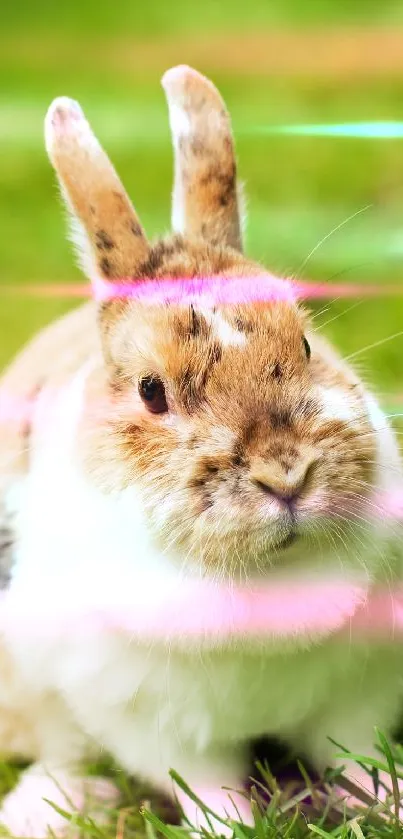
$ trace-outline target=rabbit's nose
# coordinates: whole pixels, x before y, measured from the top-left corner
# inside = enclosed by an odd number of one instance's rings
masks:
[[[314,471],[318,458],[313,452],[291,464],[280,459],[274,459],[266,460],[262,458],[256,458],[251,465],[250,478],[253,484],[266,493],[290,506],[297,500],[306,489]]]

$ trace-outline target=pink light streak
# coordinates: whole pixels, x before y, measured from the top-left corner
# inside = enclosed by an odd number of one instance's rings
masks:
[[[27,398],[14,395],[0,388],[0,426],[8,424],[22,425],[28,425],[32,422],[32,417],[35,406],[35,398]]]
[[[52,613],[52,598],[46,598],[47,608],[42,602],[40,614],[32,613],[32,591],[29,591],[21,614],[15,600],[10,610],[5,609],[0,619],[20,630],[26,628],[46,631],[66,631],[75,634],[93,630],[124,632],[140,639],[149,638],[162,640],[173,639],[188,641],[202,638],[225,641],[239,637],[269,637],[281,639],[329,634],[344,629],[349,632],[375,633],[377,637],[390,637],[403,632],[403,587],[393,592],[380,589],[368,595],[364,589],[339,583],[294,585],[266,585],[257,590],[187,580],[179,583],[175,589],[158,593],[158,587],[150,584],[131,593],[129,605],[116,607],[91,604],[92,594],[83,614],[64,614],[58,603],[56,613]],[[288,302],[312,298],[400,295],[403,291],[401,287],[321,283],[302,283],[266,275],[257,277],[231,278],[214,277],[118,282],[99,281],[92,286],[86,284],[26,286],[17,293],[54,297],[94,298],[104,300],[127,296],[152,305],[170,302],[185,305],[198,300],[207,305],[250,303],[261,301]],[[0,394],[0,424],[31,423],[35,400],[13,395],[2,390]],[[378,506],[386,517],[403,521],[403,492],[385,494],[378,499]],[[3,607],[7,602],[9,593],[3,593]]]
[[[179,578],[176,585],[161,592],[157,580],[150,579],[146,586],[135,586],[129,596],[126,589],[124,602],[119,602],[97,603],[93,592],[88,592],[88,602],[78,605],[71,601],[65,590],[62,598],[44,590],[40,602],[32,596],[32,586],[25,595],[3,592],[0,616],[0,628],[23,638],[25,633],[45,636],[54,632],[81,640],[84,633],[124,634],[140,642],[157,641],[168,643],[174,641],[185,647],[201,643],[229,643],[238,639],[256,641],[263,639],[280,642],[319,638],[339,633],[347,642],[371,639],[377,642],[399,640],[403,633],[403,584],[393,591],[380,587],[369,592],[363,587],[335,581],[324,583],[312,581],[301,584],[268,583],[255,588],[212,583],[205,580],[191,581]]]
[[[403,634],[403,584],[392,591],[385,587],[368,594],[365,589],[340,582],[321,583],[310,581],[303,584],[275,583],[254,587],[210,583],[206,580],[179,580],[172,586],[158,587],[158,579],[150,579],[125,596],[124,602],[116,602],[116,597],[109,591],[105,602],[98,601],[97,587],[85,593],[85,605],[73,603],[64,591],[62,607],[51,591],[47,592],[45,580],[40,605],[32,597],[31,586],[23,598],[12,599],[11,610],[4,610],[8,593],[3,593],[3,608],[0,612],[0,630],[3,620],[17,633],[38,633],[44,635],[55,632],[77,635],[96,632],[126,634],[133,638],[196,643],[200,640],[228,643],[237,638],[257,639],[261,637],[282,640],[326,635],[344,630],[347,636],[370,635],[379,640]],[[384,492],[373,499],[377,515],[382,519],[387,518],[394,522],[403,521],[403,491]],[[13,422],[17,415],[20,422],[29,422],[35,400],[6,399],[3,391],[0,400],[0,422]]]
[[[378,590],[367,600],[363,589],[335,582],[327,584],[311,582],[301,585],[291,583],[263,586],[259,589],[219,586],[198,581],[192,585],[184,585],[183,590],[175,591],[158,603],[158,608],[150,608],[150,602],[142,598],[143,606],[125,615],[121,613],[111,618],[111,627],[128,629],[136,635],[156,638],[173,637],[199,638],[204,636],[221,638],[270,636],[281,639],[328,634],[345,629],[379,637],[387,637],[395,631],[403,633],[403,591],[393,593]]]
[[[204,278],[164,278],[160,280],[142,280],[138,282],[134,280],[111,282],[97,280],[93,285],[80,283],[27,285],[21,288],[2,287],[2,294],[10,295],[73,299],[93,299],[100,301],[116,298],[131,298],[143,303],[157,304],[170,302],[185,305],[200,298],[202,302],[218,305],[278,301],[294,303],[298,300],[339,298],[403,296],[403,286],[390,285],[342,284],[327,282],[303,282],[266,275],[241,278],[208,277]]]

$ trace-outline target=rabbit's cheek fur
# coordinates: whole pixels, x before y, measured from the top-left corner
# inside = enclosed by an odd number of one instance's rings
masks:
[[[297,540],[293,551],[301,551],[300,540],[320,535],[327,541],[334,526],[341,537],[348,535],[351,545],[357,535],[356,520],[372,509],[371,487],[373,483],[377,455],[376,436],[363,395],[355,386],[338,379],[334,387],[325,387],[323,373],[318,383],[307,381],[304,389],[291,378],[283,383],[267,384],[256,349],[243,345],[230,355],[231,369],[228,365],[228,349],[219,344],[219,350],[203,380],[204,391],[194,391],[192,405],[185,394],[182,412],[177,406],[161,416],[151,416],[140,400],[136,384],[136,361],[133,357],[126,383],[109,395],[101,376],[101,391],[96,390],[97,375],[87,383],[85,418],[81,423],[80,448],[87,473],[101,489],[118,491],[135,483],[140,489],[141,501],[158,545],[164,549],[170,544],[201,560],[207,570],[230,568],[236,573],[235,555],[243,554],[239,564],[251,570],[288,559],[290,542]],[[172,381],[182,381],[183,358],[171,370]],[[220,390],[225,394],[226,418],[222,421]],[[197,362],[201,369],[204,355],[199,351]],[[94,413],[92,405],[100,403],[103,408]],[[218,385],[218,396],[207,391]]]

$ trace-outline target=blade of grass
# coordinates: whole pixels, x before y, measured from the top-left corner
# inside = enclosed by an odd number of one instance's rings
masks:
[[[166,824],[151,811],[144,808],[141,808],[140,812],[145,820],[157,831],[159,832],[168,839],[183,839],[183,836],[189,835],[187,830],[183,828],[170,826]]]
[[[324,839],[332,839],[332,834],[327,832],[320,828],[310,823],[309,822],[307,826],[311,832],[322,837],[324,837]]]
[[[391,779],[395,810],[395,816],[396,824],[395,828],[397,837],[401,836],[400,825],[400,794],[396,769],[395,764],[389,744],[383,732],[377,728],[375,728],[376,734],[384,752],[388,764],[389,772]]]
[[[108,835],[89,817],[84,817],[76,813],[69,813],[57,805],[47,798],[42,798],[53,809],[70,823],[83,829],[87,833],[91,833],[92,835],[101,839],[105,839]]]
[[[366,757],[362,756],[355,756],[344,746],[332,738],[328,736],[328,740],[333,744],[342,750],[342,754],[335,755],[335,757],[347,757],[353,760],[359,764],[362,769],[372,776],[373,775],[372,771],[368,769],[366,764],[372,765],[370,760]]]
[[[296,823],[299,819],[300,813],[298,809],[296,809],[295,813],[284,834],[284,839],[288,839],[288,837],[292,838],[292,832]]]
[[[243,831],[240,823],[236,821],[232,821],[234,822],[231,822],[231,828],[232,828],[237,839],[249,839],[249,838],[245,832]]]
[[[349,825],[351,829],[356,837],[356,839],[365,839],[364,835],[360,826],[358,823],[357,819],[352,819],[349,823]]]
[[[353,753],[343,753],[345,752],[334,755],[339,758],[347,757],[351,760],[359,764],[363,769],[362,762],[365,761],[367,765],[375,768],[381,771],[389,773],[389,769],[387,764],[383,763],[375,758],[365,756]],[[403,778],[403,772],[397,775]],[[370,776],[372,774],[367,768],[367,772]]]
[[[173,770],[170,770],[169,774],[172,779],[182,790],[202,811],[206,815],[211,815],[214,819],[227,826],[228,824],[228,820],[219,815],[206,805],[202,801],[191,789],[180,775]]]
[[[304,801],[309,797],[310,793],[309,788],[305,788],[301,792],[297,793],[293,798],[286,802],[278,808],[280,813],[284,814],[295,806]]]
[[[377,804],[377,800],[373,797],[365,790],[344,776],[342,776],[338,782],[338,786],[345,790],[350,795],[361,801],[369,807],[373,806]]]
[[[255,798],[251,796],[251,809],[256,831],[257,839],[266,839],[263,819],[257,802]]]
[[[258,770],[261,774],[269,792],[275,793],[278,789],[278,784],[276,779],[271,772],[270,768],[267,764],[263,765],[260,761],[256,761],[255,765]]]
[[[315,786],[308,773],[300,760],[297,761],[298,768],[303,778],[311,796],[314,807],[317,808],[319,800]]]

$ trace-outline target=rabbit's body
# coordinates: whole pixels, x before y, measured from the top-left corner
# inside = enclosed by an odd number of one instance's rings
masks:
[[[333,617],[334,589],[327,604],[320,593],[312,619],[321,608],[325,622],[322,630],[302,625],[297,637],[237,637],[236,632],[221,637],[219,629],[188,639],[185,614],[183,635],[163,623],[142,640],[136,633],[136,605],[158,612],[160,600],[186,585],[182,559],[155,549],[141,504],[141,489],[133,484],[113,500],[90,481],[77,453],[77,432],[85,416],[89,382],[99,362],[96,344],[93,353],[64,384],[51,377],[32,411],[30,470],[21,488],[17,556],[4,610],[8,645],[21,681],[17,692],[23,713],[36,705],[31,725],[44,730],[42,743],[29,744],[25,754],[56,766],[76,763],[88,755],[88,743],[76,728],[109,751],[130,773],[141,774],[164,787],[170,767],[174,767],[199,789],[214,783],[239,785],[247,763],[247,741],[263,734],[279,735],[313,759],[319,769],[331,763],[335,749],[326,739],[330,730],[337,741],[353,744],[356,751],[369,751],[371,729],[381,718],[384,725],[397,721],[399,708],[401,651],[398,643],[349,638],[351,620],[365,596],[370,579],[360,563],[382,578],[380,560],[394,555],[395,526],[368,523],[367,540],[360,529],[360,555],[332,551],[326,543],[316,554],[308,544],[305,555],[296,545],[284,552],[281,568],[267,574],[266,585],[318,584],[346,586]],[[378,490],[398,480],[395,473],[397,453],[394,438],[376,403],[370,400],[373,422],[380,433]],[[230,584],[220,607],[225,611],[234,596],[235,586]],[[55,692],[65,696],[72,715],[52,697]],[[40,634],[44,615],[49,615],[48,629]],[[132,619],[127,628],[124,619],[132,608]],[[40,581],[41,597],[32,597]],[[350,689],[359,673],[359,689]],[[335,625],[325,625],[330,613]],[[200,603],[203,610],[202,584],[200,580]],[[56,744],[52,731],[59,728]],[[49,694],[54,704],[44,703]],[[7,752],[13,744],[5,741]]]
[[[186,303],[149,305],[135,298],[104,301],[97,319],[91,304],[50,328],[9,368],[2,390],[30,405],[17,424],[7,423],[1,452],[3,497],[13,517],[15,544],[10,585],[4,595],[2,611],[3,642],[18,703],[5,683],[5,713],[15,705],[28,709],[27,755],[57,771],[69,771],[95,750],[105,748],[128,770],[167,788],[171,766],[219,810],[229,803],[220,786],[239,786],[247,769],[247,741],[260,735],[278,734],[322,769],[335,761],[330,737],[358,753],[371,753],[375,724],[391,732],[400,714],[403,654],[391,620],[382,637],[364,636],[360,622],[378,584],[390,586],[401,579],[400,528],[386,512],[384,498],[401,493],[402,479],[397,442],[385,416],[352,370],[309,326],[294,302],[274,299],[270,304],[209,305],[194,296],[191,307]],[[169,276],[186,291],[186,279],[215,276],[265,282],[266,272],[241,256],[233,157],[227,118],[215,90],[192,70],[178,69],[166,79],[177,159],[173,215],[180,234],[149,247],[134,211],[77,106],[58,100],[47,118],[47,143],[65,195],[85,234],[85,263],[92,278],[125,280],[125,290]],[[22,809],[16,790],[0,815],[8,826]],[[38,772],[24,777],[29,788],[37,790]],[[35,827],[37,836],[47,816],[40,810]]]

